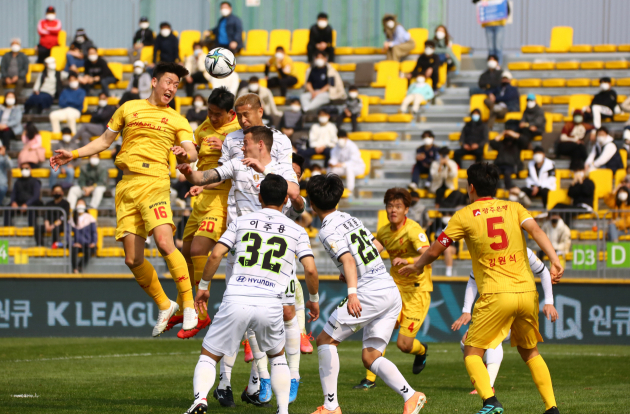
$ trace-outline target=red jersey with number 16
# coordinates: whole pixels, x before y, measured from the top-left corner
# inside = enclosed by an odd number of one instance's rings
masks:
[[[443,245],[448,246],[454,241],[464,238],[471,255],[476,283],[480,294],[512,292],[526,292],[536,290],[534,277],[529,265],[526,242],[521,225],[527,220],[532,219],[530,213],[519,203],[484,197],[456,212],[438,239]]]

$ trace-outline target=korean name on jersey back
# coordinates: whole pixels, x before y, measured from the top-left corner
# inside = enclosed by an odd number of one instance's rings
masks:
[[[300,260],[308,256],[313,256],[308,235],[304,229],[289,219],[280,212],[270,209],[262,210],[239,217],[231,223],[219,241],[230,249],[235,248],[236,261],[233,273],[223,297],[232,301],[239,300],[251,304],[256,304],[261,302],[272,302],[280,300],[294,271],[296,258]],[[255,303],[246,298],[256,297]]]
[[[372,291],[397,286],[387,270],[376,248],[373,243],[374,237],[364,226],[360,220],[340,211],[336,211],[324,218],[319,234],[319,239],[341,273],[343,273],[343,266],[338,258],[347,253],[351,254],[356,264],[358,280],[358,290],[368,289]]]

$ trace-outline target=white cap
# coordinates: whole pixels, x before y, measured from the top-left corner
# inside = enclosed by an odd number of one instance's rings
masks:
[[[45,57],[44,61],[46,64],[51,63],[56,63],[56,59],[54,57],[50,56],[46,58]]]
[[[511,80],[513,79],[513,78],[512,74],[508,71],[503,71],[502,74],[502,78],[507,78]]]
[[[145,66],[144,62],[140,60],[138,60],[134,62],[133,66],[135,67],[139,67],[144,68]]]
[[[626,140],[630,140],[630,129],[624,129],[623,135],[623,139]]]

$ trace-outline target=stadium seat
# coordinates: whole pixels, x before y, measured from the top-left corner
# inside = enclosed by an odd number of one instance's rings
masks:
[[[114,77],[118,79],[118,81],[116,85],[120,88],[122,88],[118,85],[124,82],[128,82],[123,80],[123,72],[122,63],[118,62],[108,62],[108,66],[112,73]]]
[[[575,94],[570,97],[568,105],[568,110],[567,117],[565,117],[565,121],[572,121],[572,115],[575,109],[580,109],[581,111],[584,106],[589,106],[592,100],[592,96],[585,94]]]
[[[584,44],[580,45],[573,45],[569,48],[569,52],[574,53],[589,53],[593,51],[593,49],[592,45]]]
[[[575,70],[579,69],[580,65],[580,62],[574,61],[567,61],[563,62],[560,62],[556,63],[556,69],[559,70]]]
[[[306,79],[306,72],[310,65],[306,62],[301,62],[293,61],[293,72],[294,76],[299,80],[291,89],[298,89],[302,88],[305,83]]]
[[[64,47],[68,46],[67,45],[67,32],[64,30],[60,30],[58,34],[58,45]]]
[[[50,56],[51,56],[55,58],[57,66],[56,70],[61,71],[65,68],[66,62],[66,55],[69,49],[68,47],[64,46],[55,46],[51,49]]]
[[[388,115],[383,113],[375,113],[371,114],[366,115],[368,116],[363,117],[363,122],[372,123],[377,123],[388,122]]]
[[[373,133],[368,131],[360,131],[356,132],[348,132],[348,138],[353,141],[368,141],[373,139]]]
[[[580,63],[580,69],[595,70],[603,69],[604,67],[604,62],[602,61],[585,61]]]
[[[128,56],[129,51],[127,50],[129,49],[121,48],[109,48],[105,49],[100,49],[103,51],[103,55],[106,56]]]
[[[381,104],[386,105],[400,105],[405,97],[408,83],[407,79],[396,76],[389,78],[386,82],[385,92],[385,96],[383,100],[381,100]]]
[[[180,60],[183,62],[185,58],[193,54],[193,43],[197,42],[201,40],[201,33],[196,30],[185,30],[180,33],[179,39],[179,52]]]
[[[411,73],[415,67],[417,62],[413,60],[407,60],[400,63],[400,72],[404,73],[405,74]]]
[[[556,204],[561,203],[570,204],[572,203],[571,198],[568,197],[568,189],[558,189],[549,191],[548,195],[547,206],[547,210],[552,209]]]
[[[415,46],[411,53],[412,54],[422,54],[424,51],[424,44],[427,40],[429,34],[427,28],[409,28],[409,33],[414,41],[415,42]]]
[[[551,32],[550,47],[546,48],[541,45],[526,45],[521,48],[522,53],[542,53],[546,51],[548,53],[567,53],[572,45],[573,37],[573,27],[557,26],[558,27],[553,27]]]
[[[51,137],[52,133],[49,131],[44,130],[40,130],[40,135],[42,143],[42,146],[45,150],[45,157],[48,158],[52,157],[51,142]]]
[[[372,150],[360,150],[361,154],[361,157],[365,164],[365,170],[364,174],[358,175],[354,178],[358,179],[361,179],[369,176],[371,171]]]
[[[289,50],[291,45],[291,31],[284,29],[276,29],[271,31],[269,41],[269,46],[266,54],[271,55],[275,54],[275,51],[278,46],[282,46],[286,52]]]
[[[595,45],[593,48],[593,52],[600,53],[613,53],[617,51],[617,49],[616,45],[612,44],[604,44],[600,45]]]
[[[517,86],[520,87],[539,87],[542,85],[542,81],[539,79],[519,79],[521,80],[517,80]]]
[[[288,53],[291,55],[307,55],[307,47],[310,35],[309,29],[297,29],[292,32],[291,47]]]
[[[562,78],[555,78],[553,79],[546,79],[542,80],[542,86],[545,87],[562,87],[566,86],[566,80]]]
[[[383,53],[383,49],[382,48],[370,47],[356,47],[353,49],[353,53],[357,55],[367,55]]]
[[[613,177],[612,170],[603,168],[589,171],[589,177],[595,184],[595,199],[597,200],[603,197],[612,191]]]
[[[412,121],[413,119],[413,115],[409,114],[392,114],[388,116],[387,117],[387,122],[394,123],[408,123]]]
[[[153,63],[153,59],[154,47],[152,46],[145,46],[141,48],[140,60],[146,64],[150,64]]]
[[[396,132],[375,132],[373,135],[372,139],[375,141],[395,141],[398,137],[398,133]]]
[[[508,68],[510,71],[521,70],[529,70],[533,67],[531,62],[512,62],[508,64]]]
[[[256,56],[263,55],[266,53],[268,46],[268,33],[266,30],[254,29],[248,31],[247,38],[245,48],[241,50],[240,54],[244,56]]]
[[[489,117],[490,113],[488,107],[483,103],[487,96],[484,94],[477,94],[471,96],[470,101],[469,113],[475,109],[479,109],[481,111],[481,115],[482,121],[487,121]]]
[[[568,79],[566,83],[567,88],[568,87],[589,87],[591,83],[591,80],[587,78],[576,78],[572,79]]]
[[[620,60],[618,61],[611,61],[605,62],[604,67],[607,69],[626,69],[630,66],[628,62],[624,60]]]
[[[621,78],[617,80],[617,86],[630,86],[630,78]]]
[[[459,141],[459,140],[461,136],[461,132],[452,132],[451,134],[450,132],[448,137],[450,141]]]
[[[386,87],[388,79],[393,78],[399,78],[400,64],[398,61],[388,60],[378,62],[375,66],[377,72],[376,81],[371,84],[371,87],[376,88],[382,88]],[[407,89],[405,86],[405,91]]]
[[[533,70],[552,70],[556,67],[554,62],[536,62],[532,63],[531,68]]]
[[[261,64],[255,64],[247,66],[247,72],[253,72],[255,73],[264,72],[265,68],[265,64],[263,63],[259,63]]]

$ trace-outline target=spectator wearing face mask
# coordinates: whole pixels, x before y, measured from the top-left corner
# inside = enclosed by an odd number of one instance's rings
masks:
[[[220,12],[222,17],[219,20],[216,27],[212,31],[216,39],[217,46],[229,49],[235,54],[239,52],[243,46],[242,34],[243,30],[241,19],[233,14],[231,3],[225,1],[220,3]]]
[[[526,108],[523,113],[519,127],[519,132],[523,137],[527,139],[528,143],[532,141],[534,137],[542,135],[546,123],[544,110],[536,103],[536,96],[533,94],[527,94]]]
[[[605,127],[600,127],[597,131],[596,138],[596,142],[587,158],[585,163],[587,170],[602,168],[606,168],[612,170],[613,174],[619,169],[623,169],[623,162],[619,153],[619,150],[615,144],[613,138]]]
[[[452,50],[452,39],[448,31],[444,25],[439,25],[435,30],[435,34],[433,40],[436,46],[435,52],[439,57],[441,62],[446,64],[450,70],[453,66],[455,69],[455,73],[458,74],[460,69],[460,62]]]
[[[423,74],[419,74],[416,78],[414,83],[410,84],[405,98],[404,98],[400,108],[400,113],[407,113],[409,105],[412,104],[412,112],[414,115],[418,114],[421,105],[426,105],[430,100],[434,98],[434,92],[431,86],[428,85],[425,81],[425,77]]]
[[[73,185],[75,173],[76,161],[73,160],[66,164],[60,167],[56,170],[49,165],[50,170],[49,185],[51,189],[59,182],[64,189],[68,189]],[[62,140],[54,141],[51,148],[53,152],[56,150],[62,149],[71,152],[79,147],[78,142],[72,139],[72,132],[68,127],[64,127],[61,132],[62,136]],[[58,178],[60,174],[66,174],[66,178]]]
[[[69,234],[67,237],[71,242],[71,253],[73,272],[76,273],[82,272],[87,265],[96,248],[97,238],[97,231],[96,220],[92,215],[88,213],[85,201],[82,199],[77,202],[76,209],[74,209],[73,214],[69,222],[70,227],[72,230],[72,239]],[[83,257],[79,257],[79,253],[83,253]]]
[[[145,71],[145,65],[142,61],[138,60],[133,63],[134,68],[132,76],[128,83],[127,89],[123,94],[119,102],[119,106],[121,106],[129,100],[140,99],[145,99],[149,97],[152,90],[151,79],[151,75]]]
[[[415,47],[415,43],[411,36],[397,20],[395,15],[387,14],[383,18],[382,22],[386,40],[384,43],[384,49],[388,60],[403,61],[411,52]]]
[[[608,232],[607,236],[608,240],[615,242],[619,242],[619,236],[622,234],[626,235],[629,234],[630,226],[630,202],[628,199],[630,194],[630,190],[628,184],[628,176],[623,182],[618,185],[609,193],[604,196],[604,201],[608,208],[612,210],[621,210],[612,213],[611,221],[608,226]]]
[[[154,46],[154,32],[150,28],[150,23],[147,17],[142,16],[139,21],[139,29],[135,33],[132,42],[133,46],[133,50],[136,51],[136,55],[139,59],[139,52],[143,47],[148,46]]]
[[[79,177],[77,185],[70,188],[68,195],[68,201],[72,210],[74,210],[78,199],[82,197],[91,197],[90,208],[97,209],[102,201],[103,195],[106,190],[108,171],[106,167],[100,163],[98,154],[90,156],[88,165],[81,167],[81,173]]]
[[[258,95],[261,101],[263,112],[263,118],[267,119],[271,116],[282,117],[282,112],[277,109],[272,92],[267,88],[260,85],[259,78],[253,75],[249,80],[246,88],[240,89],[237,95],[237,99],[240,97],[249,93],[254,93]]]
[[[444,198],[446,190],[455,190],[455,181],[458,175],[458,167],[456,163],[449,158],[450,149],[447,147],[443,147],[439,149],[439,157],[433,160],[430,167],[430,173],[431,181],[429,191],[431,194],[435,194],[435,204],[439,206]]]
[[[15,85],[15,94],[17,97],[21,97],[21,93],[25,83],[29,67],[29,62],[28,58],[21,50],[21,41],[18,37],[11,40],[10,51],[4,54],[0,62],[0,95],[4,95],[4,88],[10,85]]]
[[[289,111],[285,111],[282,116],[280,122],[280,128],[281,132],[291,139],[295,132],[302,131],[304,128],[304,124],[302,112],[300,102],[298,98],[293,98],[290,102]]]
[[[79,81],[75,73],[71,73],[68,79],[68,87],[63,90],[59,98],[59,105],[60,109],[51,112],[49,117],[52,127],[52,133],[60,133],[60,125],[61,121],[67,121],[69,127],[75,135],[76,133],[76,121],[80,118],[83,107],[83,102],[86,96],[86,91],[82,88],[79,87]]]
[[[521,150],[526,149],[528,145],[527,141],[516,131],[518,125],[516,121],[508,121],[505,126],[506,130],[489,143],[490,147],[498,152],[497,156],[494,162],[504,176],[505,190],[511,190],[513,187],[511,175],[516,174],[522,169],[522,162],[520,156]]]
[[[348,139],[345,129],[338,132],[338,139],[336,144],[332,149],[330,153],[330,159],[329,164],[330,172],[346,179],[346,183],[345,187],[352,193],[355,187],[355,177],[364,174],[366,166],[361,156],[360,150],[356,144]]]
[[[343,82],[338,72],[327,61],[327,57],[323,52],[317,51],[313,64],[306,72],[306,83],[305,88],[306,92],[300,95],[300,99],[303,111],[306,112],[316,109],[334,100],[345,100],[347,96],[345,90]]]
[[[292,59],[286,54],[286,52],[282,46],[277,46],[274,56],[271,57],[265,66],[265,76],[267,80],[267,86],[269,89],[279,87],[280,89],[280,96],[286,97],[287,89],[297,84],[297,78],[293,72],[293,67],[294,67]],[[272,67],[276,72],[278,77],[269,78],[269,74]]]
[[[410,191],[411,199],[411,205],[408,212],[407,217],[412,220],[417,222],[423,229],[427,229],[430,224],[430,220],[428,214],[428,207],[422,204],[420,195],[415,191]]]
[[[50,56],[50,50],[59,44],[58,39],[58,35],[62,28],[62,24],[56,17],[55,8],[52,6],[48,6],[46,10],[45,18],[39,21],[37,28],[40,39],[37,49],[38,56],[37,63],[45,63],[44,60]]]
[[[432,162],[439,158],[438,149],[434,144],[434,135],[432,131],[428,130],[423,132],[422,137],[422,145],[416,149],[416,162],[412,171],[412,179],[409,188],[417,192],[420,181],[420,175],[428,174],[429,176],[426,182],[426,187],[431,186],[431,180],[430,171]]]
[[[542,229],[549,239],[554,249],[559,256],[564,256],[571,251],[571,230],[558,214],[552,214],[549,221],[547,221],[542,225]]]
[[[33,87],[33,93],[27,100],[25,104],[25,112],[30,114],[33,110],[36,114],[41,114],[43,110],[50,108],[53,103],[53,99],[58,99],[62,89],[62,85],[61,72],[56,70],[56,61],[54,57],[49,57],[45,59],[45,68],[38,78]]]
[[[23,129],[22,125],[23,107],[20,105],[16,105],[16,94],[12,92],[7,92],[4,101],[4,105],[0,105],[0,140],[6,149],[10,149],[10,142],[22,133]]]
[[[528,208],[531,204],[531,198],[537,197],[541,198],[544,207],[546,208],[549,191],[556,190],[556,177],[555,164],[550,160],[546,158],[542,147],[535,147],[533,158],[528,164],[528,176],[526,180],[526,186],[519,189],[516,187],[510,190],[509,200],[519,202]]]
[[[189,122],[193,131],[196,130],[197,126],[204,122],[207,117],[207,110],[206,101],[202,95],[196,94],[193,100],[193,106],[188,110],[186,114],[186,118]]]
[[[520,112],[520,96],[517,88],[511,85],[512,78],[512,74],[505,70],[502,74],[501,85],[491,90],[484,102],[490,111],[490,116],[488,122],[488,128],[492,130],[494,123],[497,118],[504,118],[508,112]]]
[[[162,22],[160,25],[160,30],[159,34],[156,38],[154,44],[153,65],[160,62],[179,62],[179,40],[172,32],[171,25],[167,22]]]
[[[42,145],[42,139],[38,129],[33,122],[28,122],[25,127],[21,138],[23,146],[18,155],[18,164],[20,165],[28,163],[33,168],[38,168],[40,163],[42,163],[45,159],[45,150]]]
[[[307,53],[309,62],[313,63],[316,58],[318,53],[323,52],[330,62],[334,62],[335,58],[335,50],[333,46],[333,30],[328,21],[328,16],[325,12],[320,12],[317,17],[317,23],[310,27],[309,40],[307,46]]]
[[[66,55],[66,64],[64,71],[68,72],[72,71],[77,72],[79,68],[84,67],[84,63],[89,51],[89,49],[95,47],[94,43],[88,37],[84,29],[81,28],[76,31],[74,39]]]
[[[20,164],[21,176],[14,181],[9,206],[13,209],[9,211],[4,211],[4,227],[11,226],[11,220],[18,212],[26,213],[28,207],[43,206],[40,198],[41,184],[40,180],[31,176],[31,167],[29,163]],[[31,228],[35,223],[36,213],[33,211],[28,211],[28,224]]]
[[[435,43],[431,40],[427,40],[425,43],[425,48],[423,53],[419,56],[415,67],[411,73],[407,75],[407,79],[416,78],[420,75],[424,75],[425,79],[432,79],[432,87],[434,91],[438,89],[440,60],[438,56],[434,54],[435,48]]]
[[[0,141],[0,205],[4,206],[4,199],[8,191],[12,170],[12,163],[10,157],[6,154],[6,149]]]
[[[109,85],[115,84],[118,80],[111,71],[106,60],[99,56],[96,47],[91,47],[88,49],[87,60],[85,66],[84,75],[79,80],[81,86],[87,94],[93,86],[100,85],[104,93],[108,96],[110,96]]]
[[[590,107],[585,108],[584,110],[591,113],[593,118],[593,124],[596,129],[601,127],[601,116],[611,117],[616,114],[618,114],[622,111],[617,103],[617,92],[611,88],[611,81],[610,77],[602,77],[600,80],[600,91],[594,97],[591,103]]]
[[[483,152],[484,144],[488,142],[488,128],[486,123],[481,120],[481,113],[478,109],[474,109],[471,113],[471,120],[466,123],[461,132],[460,139],[461,148],[454,151],[454,160],[461,168],[461,161],[464,155],[471,155],[475,156],[475,162],[480,162],[483,157]]]
[[[297,152],[306,159],[310,159],[313,155],[318,154],[324,155],[325,159],[324,165],[328,164],[331,149],[336,146],[338,138],[337,134],[338,132],[337,128],[334,123],[330,122],[330,114],[325,110],[323,109],[319,111],[318,118],[318,122],[312,125],[309,132],[309,148]]]
[[[186,57],[184,66],[188,69],[189,73],[184,79],[187,96],[192,97],[194,94],[194,88],[195,84],[207,84],[208,82],[205,76],[206,71],[205,68],[205,55],[204,55],[201,43],[195,42],[193,45],[193,54]]]
[[[487,69],[481,74],[476,87],[470,87],[470,95],[479,94],[486,94],[501,85],[502,74],[502,70],[498,62],[498,58],[494,55],[489,55],[487,59]]]
[[[584,162],[588,156],[586,145],[587,135],[594,131],[594,127],[590,124],[583,122],[583,112],[577,108],[574,112],[572,121],[566,122],[563,126],[559,140],[555,143],[555,151],[556,157],[565,156],[569,156],[571,159],[570,169],[575,169],[577,165]]]
[[[109,105],[107,95],[102,91],[99,96],[98,106],[96,110],[89,112],[91,118],[89,123],[82,123],[78,130],[78,131],[74,138],[76,143],[77,141],[82,147],[90,143],[92,137],[101,135],[105,131],[107,123],[110,121],[117,108],[113,105]]]
[[[57,185],[52,186],[51,194],[53,198],[44,205],[52,210],[46,210],[45,215],[44,228],[45,232],[51,234],[53,244],[62,240],[61,239],[60,234],[65,232],[65,223],[63,214],[58,210],[51,208],[61,208],[65,213],[65,220],[67,221],[70,217],[70,206],[67,200],[64,199],[64,191],[61,185],[57,184]]]
[[[578,163],[575,170],[573,170],[573,180],[568,190],[568,195],[572,200],[572,204],[559,203],[555,205],[551,211],[555,212],[558,210],[572,210],[574,214],[578,214],[593,211],[593,206],[595,190],[595,183],[588,177],[588,173],[585,169],[584,163]],[[562,213],[560,214],[564,217],[564,221],[571,227],[571,220],[572,214]]]
[[[358,87],[353,85],[349,87],[348,97],[346,100],[340,115],[337,118],[336,124],[338,129],[340,129],[342,124],[346,118],[350,118],[352,126],[352,132],[358,131],[358,118],[362,112],[363,102],[359,95]]]

